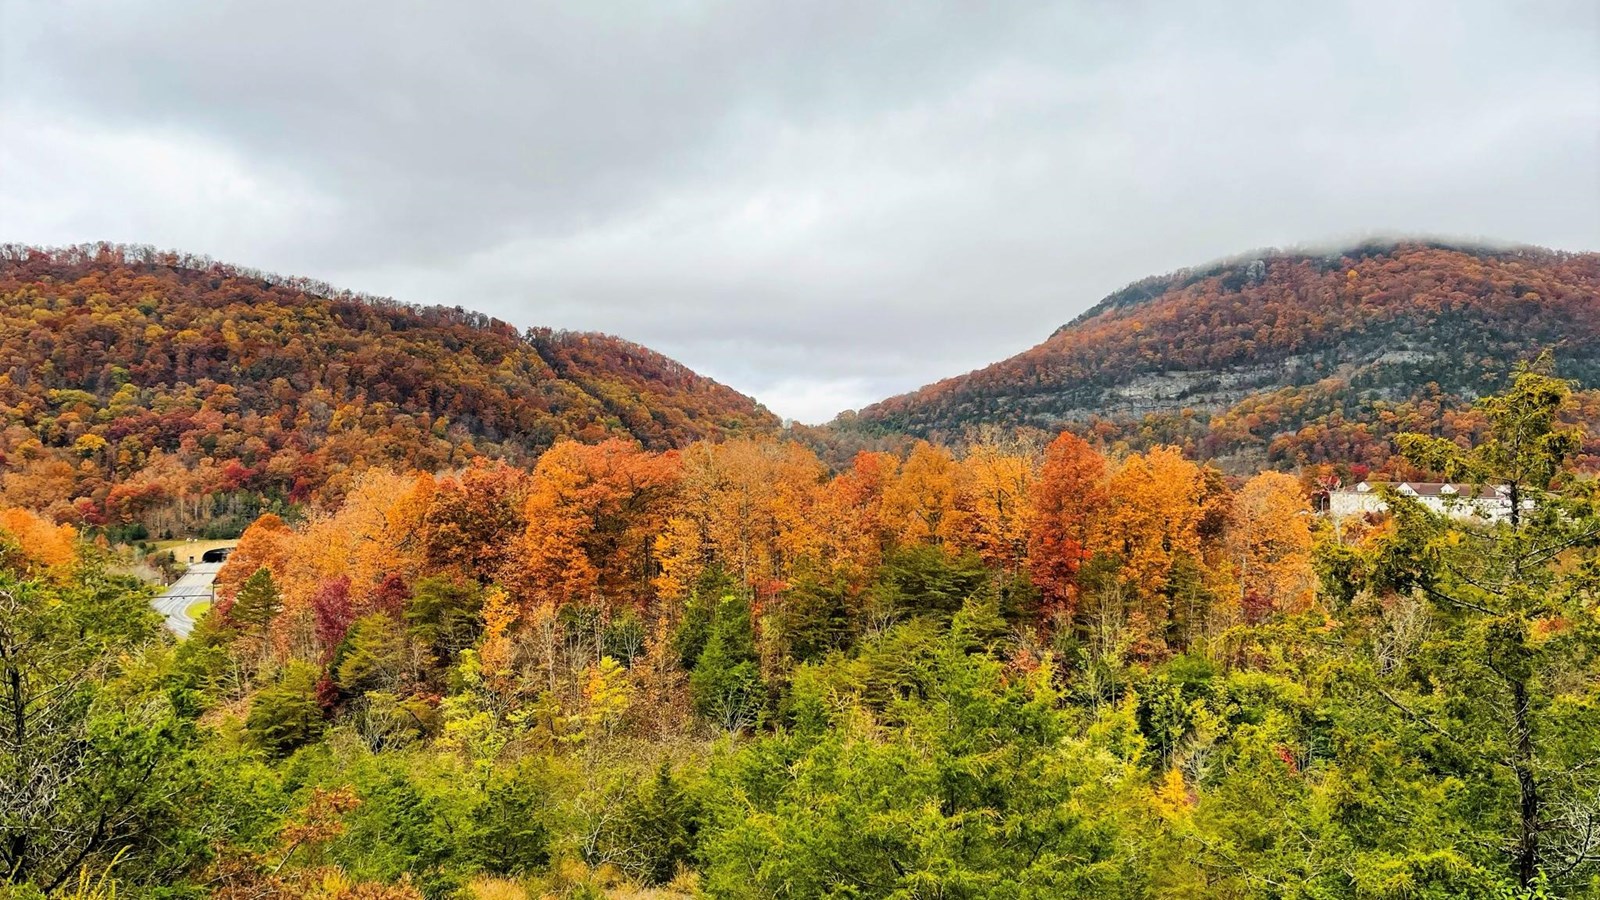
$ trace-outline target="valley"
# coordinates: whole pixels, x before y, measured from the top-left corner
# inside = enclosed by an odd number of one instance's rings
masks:
[[[0,685],[0,868],[28,900],[79,885],[79,896],[424,900],[549,897],[1279,896],[1290,881],[1320,896],[1374,897],[1374,872],[1430,896],[1584,896],[1600,873],[1583,804],[1594,790],[1597,591],[1595,255],[1397,245],[1319,261],[1284,255],[1157,278],[1108,299],[1031,352],[815,428],[783,427],[757,402],[617,337],[516,329],[466,311],[413,307],[140,247],[1,253]],[[1465,492],[1494,502],[1462,510],[1439,499]]]

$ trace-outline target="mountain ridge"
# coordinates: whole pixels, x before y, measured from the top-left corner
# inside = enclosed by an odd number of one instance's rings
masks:
[[[186,527],[201,516],[167,514],[185,498],[254,495],[231,519],[253,511],[262,503],[298,503],[317,495],[335,499],[353,474],[378,463],[441,471],[483,456],[527,462],[562,436],[591,441],[625,435],[657,451],[728,434],[777,432],[780,420],[758,402],[639,344],[597,333],[516,327],[484,314],[339,290],[314,279],[286,277],[141,245],[91,244],[53,249],[0,245],[0,407],[7,424],[0,436],[0,494],[65,519],[116,524],[152,519]]]
[[[1417,236],[1399,235],[1395,236],[1363,238],[1359,240],[1284,247],[1266,247],[1220,257],[1198,265],[1181,267],[1166,273],[1141,278],[1109,294],[1053,331],[1051,338],[1076,324],[1111,309],[1133,307],[1156,299],[1167,290],[1235,270],[1244,269],[1246,278],[1250,277],[1248,270],[1256,264],[1264,265],[1270,260],[1325,260],[1333,263],[1341,259],[1391,251],[1401,246],[1421,247],[1483,256],[1497,254],[1516,256],[1524,254],[1570,256],[1584,256],[1584,251],[1563,251],[1530,244]]]
[[[1306,425],[1344,429],[1435,393],[1452,409],[1503,383],[1515,364],[1550,348],[1563,374],[1590,388],[1600,384],[1600,254],[1431,240],[1367,241],[1339,251],[1258,251],[1137,281],[1104,298],[1033,347],[991,365],[884,400],[835,421],[839,426],[950,440],[983,426],[1093,430],[1109,441],[1170,439],[1199,456],[1216,457],[1249,450],[1281,464],[1327,461],[1333,449],[1273,453],[1274,441]],[[1271,427],[1253,423],[1244,436],[1228,418],[1236,407],[1286,391]]]

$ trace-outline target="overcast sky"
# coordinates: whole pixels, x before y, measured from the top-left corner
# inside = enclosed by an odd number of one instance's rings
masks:
[[[1593,2],[1139,2],[1020,3],[842,2],[696,3],[192,2],[0,0],[0,239],[50,245],[102,239],[154,244],[405,300],[475,307],[513,322],[612,332],[654,347],[761,400],[779,414],[811,422],[1022,351],[1110,291],[1141,277],[1248,250],[1397,232],[1482,237],[1569,249],[1600,249],[1600,5]]]

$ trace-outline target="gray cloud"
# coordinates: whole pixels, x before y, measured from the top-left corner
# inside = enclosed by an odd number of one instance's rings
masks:
[[[653,346],[762,399],[781,413],[812,421],[1018,351],[1132,279],[1248,249],[1397,231],[1487,237],[1575,249],[1600,248],[1600,12],[1586,2],[1226,3],[1087,2],[1067,4],[736,3],[569,4],[0,2],[0,238],[53,244],[102,238],[155,243],[412,300],[475,307],[518,323],[607,330]]]

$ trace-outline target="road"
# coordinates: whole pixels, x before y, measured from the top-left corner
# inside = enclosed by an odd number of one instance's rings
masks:
[[[197,601],[212,601],[212,585],[223,563],[212,563],[199,563],[189,566],[186,572],[163,593],[152,601],[154,608],[165,617],[168,628],[181,637],[187,637],[193,630],[195,623],[186,611]]]

